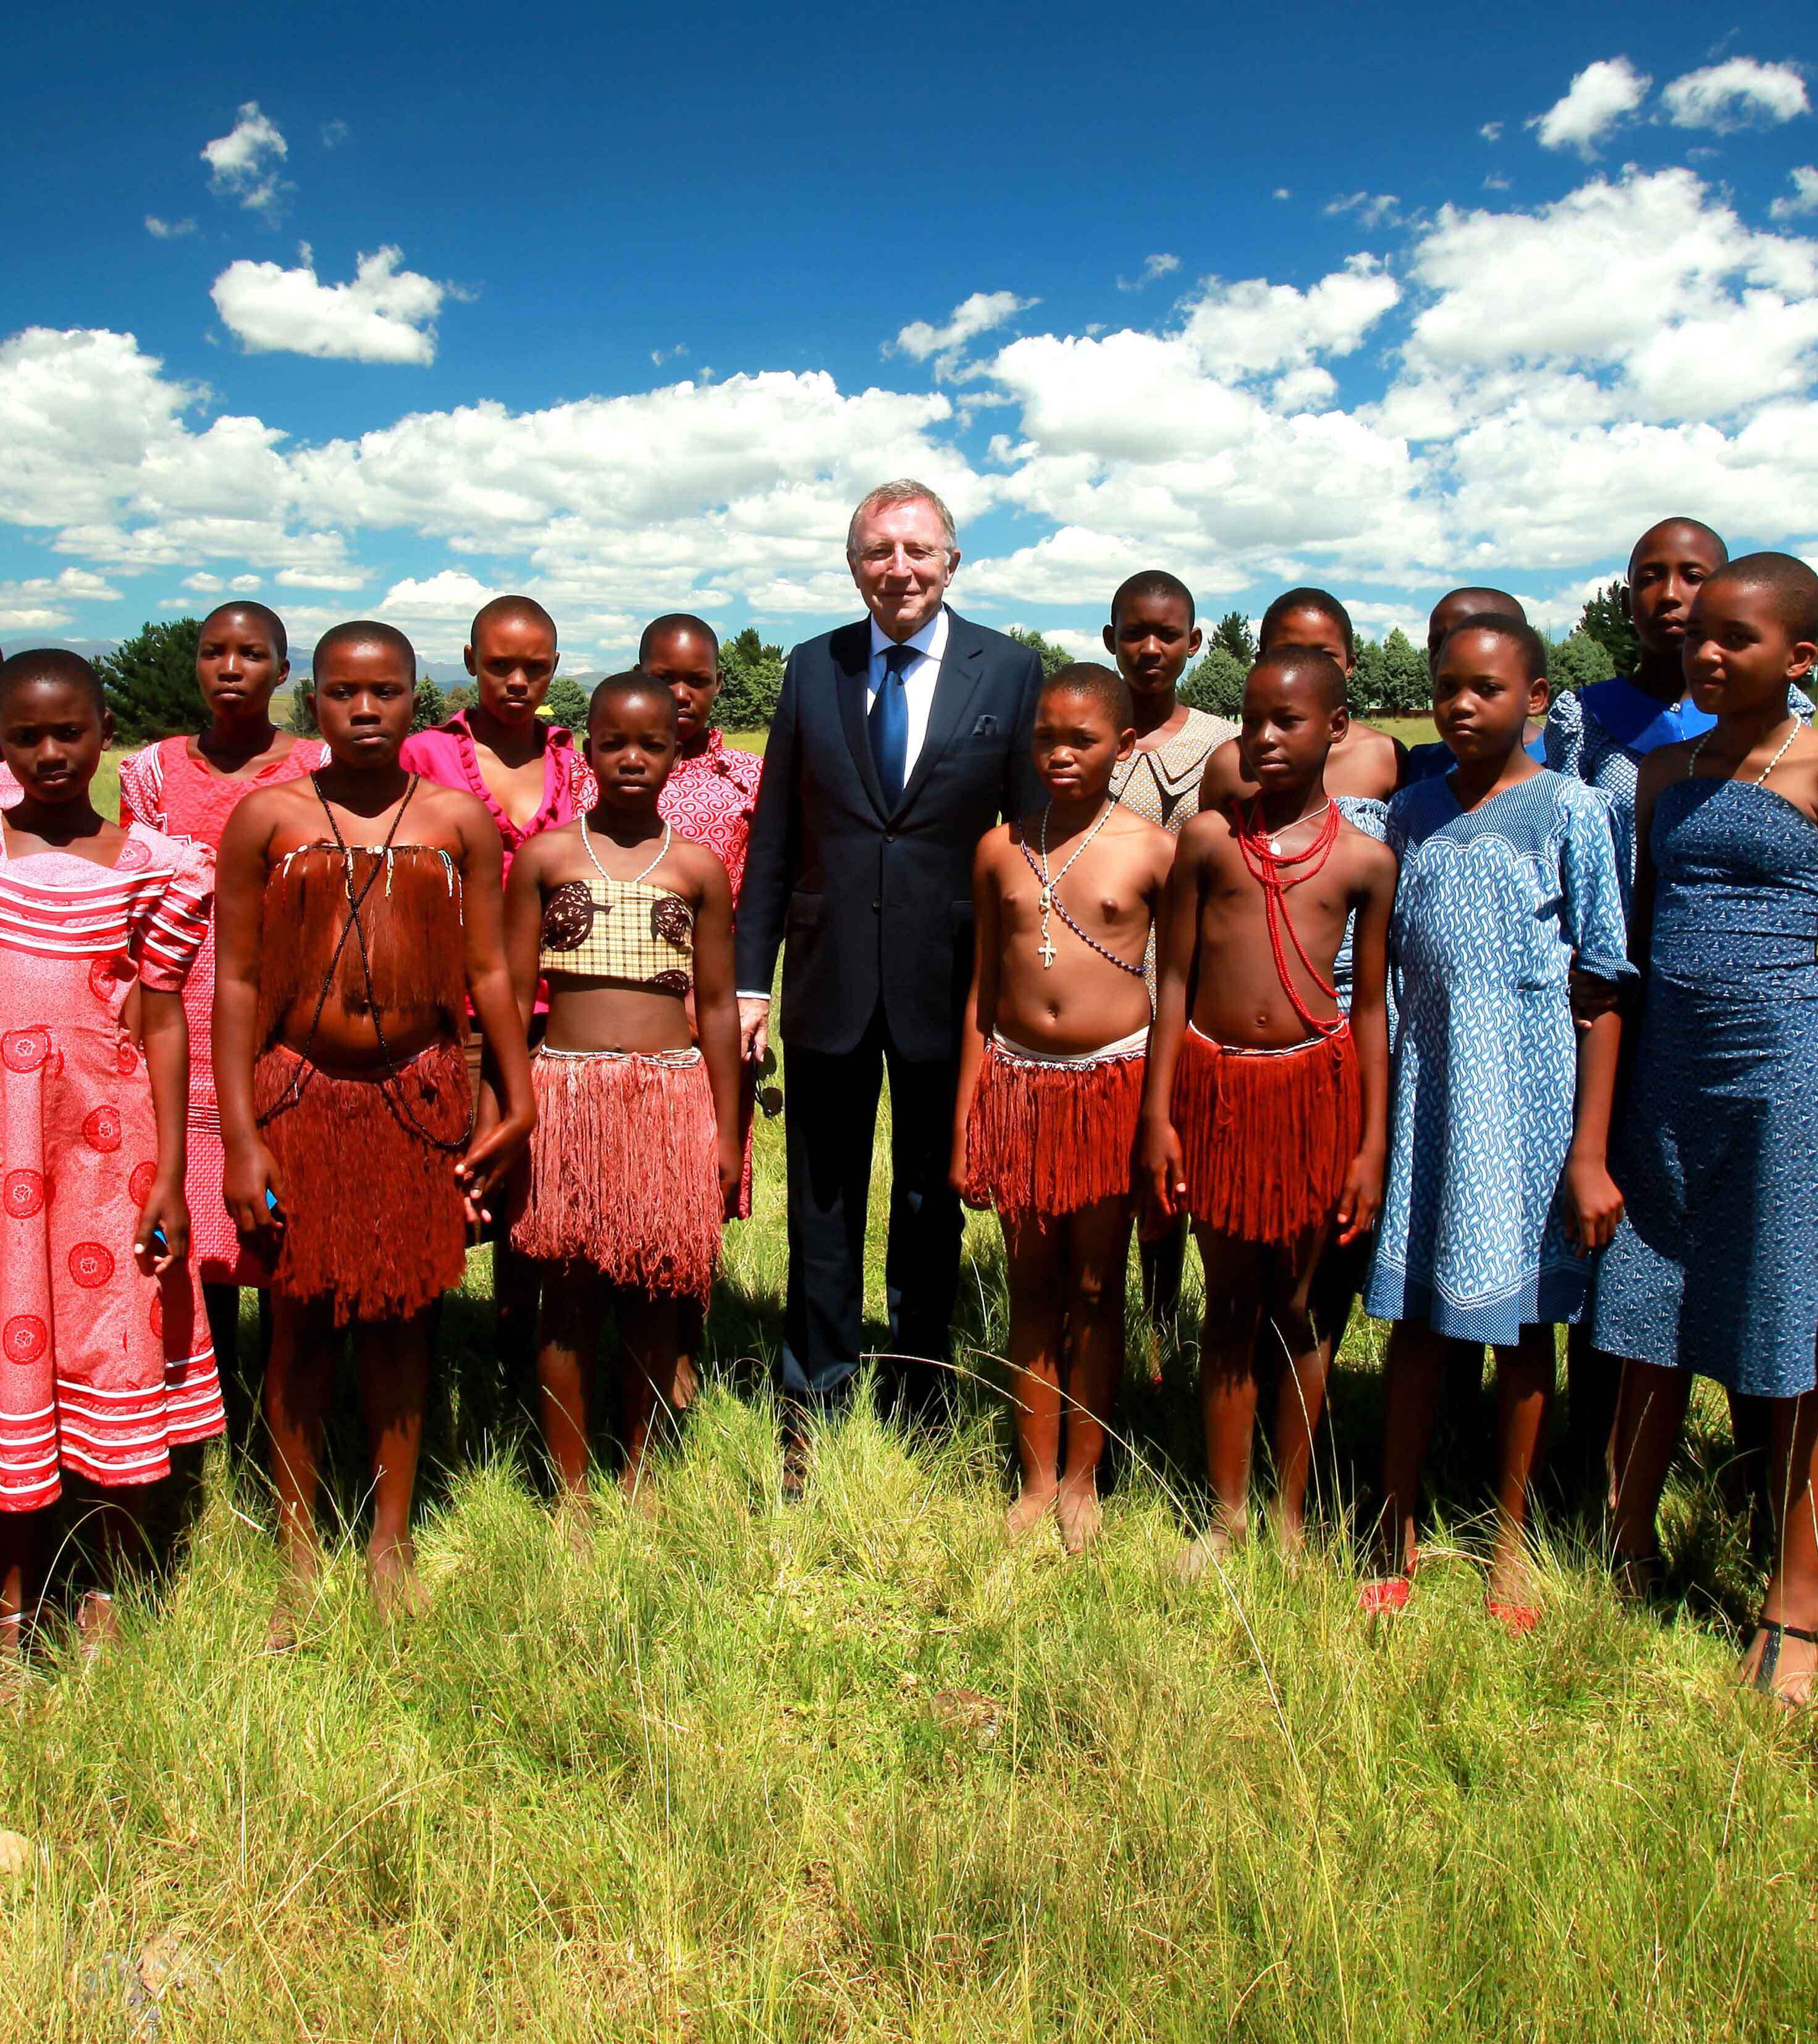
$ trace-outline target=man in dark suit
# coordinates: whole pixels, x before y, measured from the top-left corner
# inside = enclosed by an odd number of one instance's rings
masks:
[[[848,529],[848,562],[871,617],[797,647],[789,659],[771,730],[739,909],[736,962],[746,1055],[763,1055],[775,957],[783,947],[781,1028],[787,1068],[788,1280],[782,1374],[790,1410],[839,1395],[859,1364],[866,1211],[882,1074],[888,1069],[892,1104],[892,1181],[886,1277],[897,1378],[911,1411],[924,1410],[938,1393],[955,1297],[962,1223],[959,1201],[947,1183],[961,1024],[972,965],[971,861],[978,839],[1003,816],[1024,813],[1040,801],[1029,746],[1041,667],[1032,651],[956,615],[942,601],[960,558],[951,514],[931,489],[904,480],[875,490],[858,506]]]

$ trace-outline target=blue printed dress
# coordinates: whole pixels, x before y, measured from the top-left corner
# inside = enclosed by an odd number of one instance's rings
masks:
[[[1397,1017],[1392,1048],[1390,1142],[1384,1208],[1364,1305],[1377,1318],[1424,1320],[1441,1334],[1480,1343],[1513,1344],[1524,1324],[1572,1320],[1582,1310],[1589,1266],[1568,1240],[1561,1179],[1574,1129],[1578,1042],[1568,997],[1571,967],[1612,982],[1631,975],[1609,805],[1595,790],[1544,769],[1467,813],[1461,808],[1448,775],[1404,788],[1389,805],[1388,842],[1401,863],[1391,929],[1392,978]]]
[[[1634,874],[1636,792],[1640,762],[1650,753],[1666,745],[1697,738],[1712,728],[1716,720],[1688,699],[1666,705],[1620,675],[1559,696],[1552,703],[1544,728],[1545,764],[1602,790],[1611,799],[1626,913]],[[1787,705],[1792,713],[1809,722],[1813,705],[1801,689],[1789,686]]]
[[[1769,788],[1751,782],[1685,778],[1667,783],[1654,807],[1650,843],[1657,875],[1649,974],[1628,1091],[1619,1108],[1611,1164],[1628,1212],[1600,1270],[1593,1332],[1597,1347],[1616,1356],[1695,1370],[1745,1394],[1785,1398],[1812,1389],[1818,1331],[1818,1113],[1811,1090],[1818,1062],[1818,825]]]
[[[1334,799],[1341,816],[1359,830],[1379,843],[1386,843],[1388,805],[1378,798],[1339,795]],[[1332,983],[1339,1009],[1347,1014],[1350,1012],[1354,972],[1354,946],[1355,912],[1347,916],[1343,935],[1332,966]]]

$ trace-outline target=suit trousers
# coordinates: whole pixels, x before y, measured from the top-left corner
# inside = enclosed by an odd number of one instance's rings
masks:
[[[886,1270],[890,1335],[885,1350],[902,1402],[920,1412],[942,1397],[957,1289],[963,1218],[959,1200],[948,1182],[958,1074],[957,1057],[932,1062],[905,1058],[893,1043],[880,1007],[856,1048],[836,1055],[784,1046],[789,1259],[782,1374],[786,1398],[825,1403],[840,1397],[859,1367],[863,1339],[863,1285],[867,1212],[882,1079],[887,1070],[891,1097],[891,1178]]]

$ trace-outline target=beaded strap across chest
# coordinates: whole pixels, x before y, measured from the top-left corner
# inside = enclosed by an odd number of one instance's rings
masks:
[[[618,981],[681,997],[691,990],[694,910],[675,893],[648,884],[647,876],[660,864],[670,849],[672,832],[666,826],[660,847],[642,872],[630,881],[616,881],[602,867],[583,821],[581,841],[602,884],[598,893],[585,881],[568,882],[552,889],[544,906],[539,955],[540,974]]]

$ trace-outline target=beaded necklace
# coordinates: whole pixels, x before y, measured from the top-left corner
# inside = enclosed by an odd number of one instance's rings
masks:
[[[1755,785],[1764,785],[1768,777],[1787,752],[1801,729],[1801,719],[1789,718],[1789,727],[1786,736],[1762,771],[1754,778]],[[1694,746],[1688,762],[1687,778],[1693,777],[1699,757],[1715,729],[1714,726],[1700,737]]]
[[[1247,869],[1263,891],[1271,951],[1282,986],[1301,1024],[1316,1037],[1328,1038],[1343,1033],[1349,1025],[1343,1012],[1328,1020],[1316,1017],[1309,1012],[1291,980],[1282,934],[1283,928],[1301,965],[1317,989],[1336,1002],[1336,991],[1313,966],[1294,929],[1285,899],[1287,889],[1316,876],[1324,868],[1338,835],[1339,815],[1330,801],[1311,815],[1324,816],[1321,827],[1305,851],[1286,855],[1280,851],[1280,832],[1270,832],[1261,825],[1259,795],[1241,810],[1236,841]]]
[[[1143,966],[1129,964],[1080,928],[1059,900],[1057,889],[1063,879],[1109,819],[1117,803],[1113,797],[1056,874],[1050,877],[1047,844],[1048,819],[1052,801],[1043,809],[1040,832],[1040,864],[1029,849],[1026,838],[1020,842],[1023,855],[1040,883],[1039,901],[1041,939],[1039,951],[1044,970],[1051,968],[1057,954],[1051,939],[1050,915],[1057,913],[1063,924],[1086,945],[1117,968],[1139,978],[1144,977]]]

